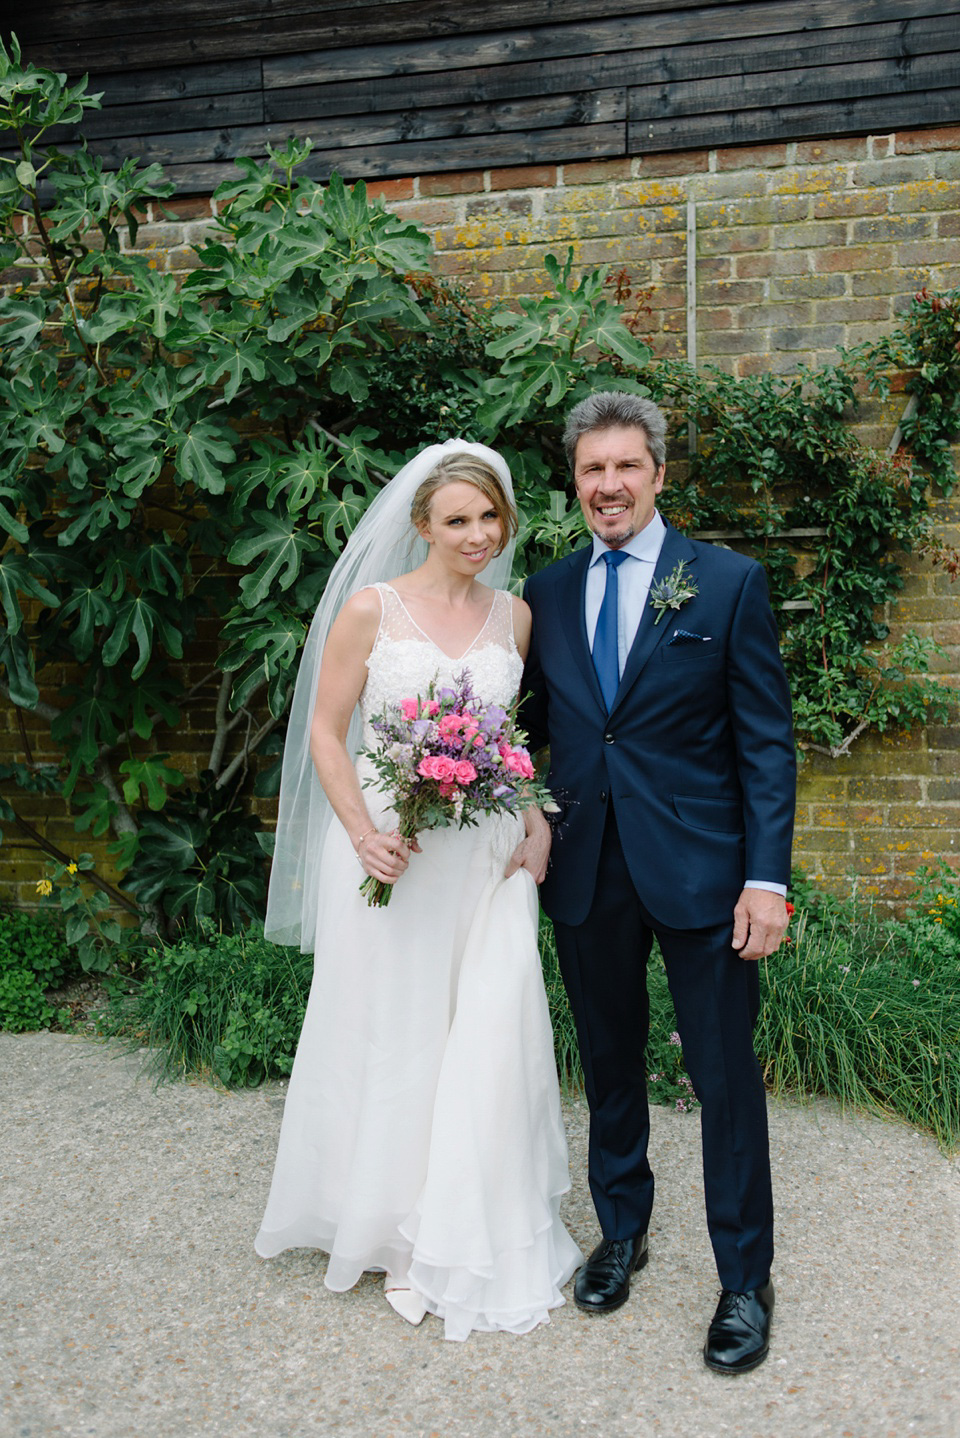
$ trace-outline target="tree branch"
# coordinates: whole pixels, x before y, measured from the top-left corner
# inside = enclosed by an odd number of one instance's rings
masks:
[[[276,718],[272,718],[264,723],[252,738],[248,737],[241,752],[230,762],[217,780],[215,788],[219,789],[224,788],[241,768],[245,769],[250,755],[256,751],[260,744],[279,723],[283,716],[282,714]]]
[[[844,739],[840,745],[830,746],[821,745],[811,741],[804,741],[800,747],[821,753],[833,759],[847,756],[852,743],[870,726],[870,719],[863,719]]]
[[[52,722],[60,716],[61,710],[42,701],[38,701],[37,705],[26,712],[34,714],[48,722]],[[0,680],[0,696],[6,699],[15,708],[20,708],[12,698],[8,685]]]
[[[42,851],[58,862],[66,865],[72,862],[71,857],[62,851],[29,823],[13,811],[13,819],[18,829],[24,834]],[[142,911],[119,890],[92,871],[84,871],[84,878],[105,894],[115,903],[140,920],[143,916]]]
[[[316,420],[312,418],[308,420],[309,426],[317,433],[325,437],[342,450],[348,450],[352,447],[328,429],[323,426]],[[370,473],[378,479],[384,485],[389,483],[390,477],[385,475],[379,470],[371,469]]]
[[[222,766],[228,737],[232,726],[228,718],[229,699],[232,686],[232,675],[227,671],[221,678],[215,714],[215,731],[207,768],[213,773],[218,775]]]

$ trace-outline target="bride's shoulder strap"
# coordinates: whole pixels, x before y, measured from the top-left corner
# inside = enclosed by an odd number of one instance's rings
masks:
[[[410,616],[400,596],[390,583],[378,582],[373,587],[379,592],[382,608],[381,623],[377,638],[396,640],[416,638],[420,636],[420,632]]]
[[[508,591],[501,589],[496,589],[488,625],[488,640],[508,649],[513,641],[513,608],[512,597]]]

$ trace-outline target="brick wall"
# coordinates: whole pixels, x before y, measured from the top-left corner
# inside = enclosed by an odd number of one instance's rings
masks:
[[[687,355],[687,203],[693,201],[696,229],[696,359],[739,375],[831,361],[837,349],[887,331],[921,285],[942,289],[960,286],[960,132],[957,128],[657,155],[631,159],[434,175],[370,184],[392,209],[424,226],[434,237],[437,271],[461,280],[477,298],[538,294],[546,285],[543,256],[573,248],[576,269],[605,265],[628,271],[635,290],[649,288],[644,326],[658,356]],[[840,761],[810,753],[800,777],[797,859],[808,873],[839,889],[855,875],[861,889],[895,902],[909,892],[916,867],[943,855],[960,869],[960,801],[957,796],[960,729],[946,725],[895,737],[867,737]],[[886,615],[895,634],[911,627],[946,646],[937,668],[948,686],[960,686],[960,590],[924,561],[910,558],[904,598]],[[209,225],[212,201],[171,201],[172,219],[150,213],[138,236],[138,248],[153,252],[158,268],[184,273],[194,262],[191,248]],[[29,899],[39,859],[5,843],[0,852],[0,895]],[[865,409],[860,433],[869,444],[886,445],[902,411],[902,394]],[[935,507],[946,542],[960,545],[960,504],[946,499]],[[189,773],[200,734],[188,726],[179,765]],[[61,819],[51,819],[60,843],[75,847]]]

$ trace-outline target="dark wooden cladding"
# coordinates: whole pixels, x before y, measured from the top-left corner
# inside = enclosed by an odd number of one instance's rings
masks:
[[[287,0],[157,0],[150,6],[119,0],[57,0],[25,9],[16,26],[26,58],[74,76],[87,72],[104,108],[89,113],[83,128],[92,148],[114,165],[130,154],[163,164],[180,193],[203,193],[232,175],[236,156],[261,158],[290,135],[313,140],[308,173],[321,180],[336,168],[349,179],[583,159],[951,123],[960,118],[960,31],[955,0],[563,0],[498,0],[476,7],[439,0],[380,0],[372,5]]]
[[[863,72],[873,61],[887,73],[907,77],[935,72],[957,31],[957,18],[937,16],[908,23],[909,52],[904,53],[900,27],[882,25],[792,36],[789,50],[784,50],[782,36],[765,36],[661,48],[648,56],[634,51],[573,56],[418,75],[415,82],[416,106],[471,103],[554,93],[577,87],[643,86],[670,87],[677,93],[680,81],[728,80],[734,85],[751,84],[769,98],[770,72],[799,70],[799,79],[785,73],[782,84],[789,89],[821,74]],[[307,115],[352,114],[397,108],[411,103],[411,82],[408,75],[371,78],[361,86],[354,79],[304,86],[265,88],[265,115],[273,122]],[[702,86],[685,86],[689,102],[699,106]],[[842,63],[855,45],[858,56],[856,66]],[[902,53],[890,55],[897,43]]]
[[[321,158],[335,152],[343,157],[349,174],[360,174],[348,163],[351,150],[356,147],[398,147],[409,141],[462,143],[475,152],[484,141],[509,132],[523,132],[525,138],[512,147],[528,155],[534,138],[526,133],[578,127],[602,126],[610,138],[611,122],[617,122],[616,139],[622,149],[625,142],[626,99],[622,92],[598,91],[534,101],[511,102],[499,107],[493,118],[481,107],[458,107],[452,114],[443,110],[397,112],[369,117],[352,117],[349,123],[322,120],[311,127],[310,136]],[[100,154],[118,167],[126,155],[134,155],[145,163],[176,164],[202,163],[205,158],[231,159],[252,149],[263,154],[267,144],[278,147],[284,143],[287,131],[277,126],[223,128],[214,138],[216,151],[210,156],[209,141],[191,132],[144,136],[130,135],[103,142],[97,147]],[[468,147],[467,136],[476,141]]]
[[[444,0],[378,0],[375,4],[312,5],[303,0],[285,4],[270,0],[248,0],[236,6],[221,0],[166,0],[152,5],[135,5],[128,0],[76,5],[64,0],[60,4],[40,6],[18,17],[16,29],[22,44],[29,44],[38,64],[69,69],[122,68],[209,58],[292,52],[313,47],[325,48],[450,36],[466,32],[496,31],[629,14],[656,14],[666,9],[678,11],[700,9],[703,0],[676,0],[668,7],[659,0],[491,0],[476,6]],[[737,0],[714,0],[714,8],[736,5]]]
[[[802,9],[802,24],[798,24],[797,5],[756,0],[727,6],[698,6],[697,10],[663,9],[655,16],[638,13],[604,19],[432,40],[425,38],[413,44],[372,45],[267,57],[262,61],[266,89],[314,83],[447,72],[453,69],[511,65],[526,59],[545,61],[559,57],[630,53],[636,63],[651,64],[670,47],[707,49],[723,42],[732,47],[756,36],[772,44],[806,45],[829,44],[838,30],[841,44],[858,45],[881,23],[887,24],[884,54],[911,53],[915,24],[931,16],[941,20],[944,31],[956,39],[956,7],[917,0],[846,0],[838,19],[836,0],[797,0]]]
[[[679,117],[667,120],[647,119],[630,122],[628,126],[628,149],[631,154],[658,153],[665,151],[760,143],[810,137],[808,106],[786,106],[770,110],[738,110],[720,114]],[[912,128],[943,123],[945,106],[954,117],[960,114],[960,87],[931,93],[920,92],[911,96],[908,121],[904,121],[905,106],[902,97],[894,95],[855,101],[839,101],[822,107],[823,134],[835,135],[899,129],[906,123]]]

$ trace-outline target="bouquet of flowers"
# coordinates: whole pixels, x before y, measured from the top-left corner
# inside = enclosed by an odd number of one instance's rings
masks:
[[[399,819],[398,832],[407,841],[423,830],[476,824],[479,816],[521,811],[533,805],[553,810],[548,789],[536,778],[525,744],[526,735],[516,725],[517,702],[507,710],[495,705],[484,705],[472,692],[468,670],[455,677],[453,688],[430,685],[426,695],[406,698],[370,722],[378,743],[361,752],[372,761],[377,773],[364,784],[386,792]],[[360,886],[370,906],[388,904],[393,886],[368,876]]]

